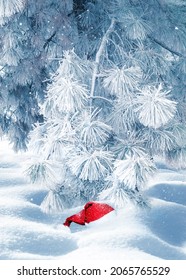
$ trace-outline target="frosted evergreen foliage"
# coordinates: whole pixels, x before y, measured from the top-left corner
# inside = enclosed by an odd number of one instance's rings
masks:
[[[142,77],[142,72],[140,68],[138,67],[130,67],[128,68],[124,65],[121,69],[117,67],[111,69],[106,71],[104,80],[103,81],[103,85],[109,90],[111,94],[120,95],[118,96],[126,95],[133,91],[137,86]]]
[[[80,136],[84,144],[88,147],[93,147],[98,146],[104,144],[111,134],[112,130],[111,126],[108,125],[96,118],[99,112],[95,111],[91,113],[93,114],[88,114],[90,113],[85,111],[85,112],[83,116],[83,120],[78,128],[78,129],[80,132]]]
[[[185,169],[186,167],[186,129],[184,124],[184,126],[179,124],[180,123],[176,123],[170,128],[171,132],[174,134],[174,143],[173,147],[166,152],[166,157],[171,166],[177,169]]]
[[[91,70],[91,63],[87,60],[86,59],[84,60],[79,57],[74,51],[74,50],[66,51],[64,51],[64,58],[61,63],[57,71],[57,74],[56,79],[60,81],[60,78],[63,78],[64,76],[68,77],[70,74],[72,77],[76,77],[77,80],[84,80],[85,78]]]
[[[119,100],[116,102],[115,103],[113,110],[109,116],[108,120],[110,124],[111,123],[113,131],[118,135],[122,134],[122,132],[124,133],[128,133],[128,131],[133,131],[133,127],[138,119],[137,118],[135,111],[136,106],[135,105],[132,99],[128,99],[130,100],[122,100],[124,101]]]
[[[48,214],[52,213],[50,214],[58,213],[66,209],[67,207],[67,203],[66,205],[65,200],[60,194],[60,188],[57,192],[57,190],[54,191],[50,190],[47,195],[44,199],[41,205],[41,207],[42,211]]]
[[[49,86],[48,90],[48,94],[53,96],[52,97],[52,101],[54,102],[53,106],[55,106],[55,109],[66,113],[72,113],[79,109],[80,109],[85,106],[87,94],[87,92],[86,88],[82,85],[76,80],[75,79],[74,81],[72,77],[64,77],[66,78],[61,77],[58,81],[54,82],[54,83],[51,87]]]
[[[144,40],[146,37],[149,32],[150,34],[151,29],[147,22],[143,19],[139,17],[134,16],[134,14],[130,13],[124,18],[123,26],[126,32],[127,37],[132,40]]]
[[[186,40],[185,17],[186,7],[179,1],[140,1],[106,0],[20,1],[0,1],[1,8],[1,55],[0,59],[1,95],[0,118],[1,130],[14,144],[14,150],[27,149],[27,142],[36,155],[36,160],[32,163],[27,173],[36,184],[45,184],[49,192],[41,207],[46,212],[61,211],[65,208],[81,204],[93,199],[101,197],[111,201],[118,207],[125,206],[128,200],[139,206],[147,205],[142,194],[149,179],[155,172],[154,156],[165,156],[171,164],[180,160],[180,168],[185,166],[185,145],[181,131],[186,119],[185,62]],[[180,124],[180,129],[174,130],[175,123]]]
[[[74,16],[70,15],[73,10],[73,1],[69,0],[57,1],[50,0],[44,1],[6,0],[0,0],[0,24],[1,46],[1,52],[0,61],[1,69],[0,73],[1,77],[1,94],[2,110],[0,110],[0,123],[2,131],[13,144],[15,151],[27,149],[29,133],[33,128],[35,123],[43,123],[43,116],[40,108],[43,103],[46,92],[47,81],[51,72],[54,73],[58,65],[59,57],[62,57],[64,49],[73,49],[71,36],[75,39],[76,35],[72,28],[76,26]],[[5,112],[11,108],[14,112],[7,121]]]
[[[136,110],[139,114],[139,121],[145,126],[156,128],[158,128],[165,124],[174,117],[174,115],[176,111],[176,102],[172,101],[167,98],[167,93],[168,95],[169,91],[163,91],[162,88],[161,84],[157,87],[159,88],[151,87],[145,87],[136,98],[137,106]]]
[[[145,150],[144,145],[145,147],[145,139],[139,139],[137,135],[133,132],[123,139],[117,139],[116,145],[113,148],[114,154],[117,155],[117,158],[122,160],[126,158],[127,156],[136,157],[142,157],[146,156]]]
[[[98,180],[102,178],[111,171],[112,167],[112,154],[109,152],[100,150],[96,150],[91,153],[86,151],[82,151],[80,154],[74,155],[68,160],[68,164],[71,169],[73,174],[84,180],[89,180],[90,182]]]
[[[126,159],[122,160],[117,160],[114,165],[114,169],[113,174],[114,172],[115,177],[117,177],[119,181],[126,185],[128,188],[134,190],[143,187],[147,181],[148,177],[152,175],[155,171],[155,167],[152,161],[146,156],[133,156],[131,157],[127,156]]]
[[[12,66],[18,66],[18,65],[20,61],[23,57],[23,54],[21,49],[19,45],[20,44],[19,40],[14,32],[10,32],[6,34],[4,38],[3,55],[3,61],[6,62],[7,65]]]
[[[101,192],[99,196],[99,199],[104,201],[108,201],[117,208],[122,208],[129,204],[129,200],[130,202],[128,194],[126,190],[126,188],[118,187],[118,184],[117,186],[113,186]]]
[[[9,17],[18,12],[22,11],[22,8],[23,10],[25,4],[25,0],[0,0],[0,18]]]
[[[45,161],[39,161],[41,162],[34,163],[29,167],[27,171],[26,171],[30,178],[32,183],[38,183],[45,184],[49,186],[50,186],[58,182],[57,177],[56,179],[56,174],[54,173],[54,169],[51,167],[55,164],[53,162]]]
[[[145,146],[150,152],[151,156],[153,154],[161,154],[159,155],[165,154],[165,152],[170,150],[174,148],[175,144],[175,135],[171,133],[171,131],[166,127],[161,128],[157,129],[155,129],[151,128],[142,130],[141,133],[140,133],[144,140]]]
[[[31,142],[29,146],[30,149],[35,151],[37,155],[38,154],[41,152],[41,151],[45,142],[45,137],[47,133],[46,132],[47,128],[46,125],[41,125],[38,123],[36,123],[34,127],[34,129],[30,134],[33,139],[35,139],[35,141]]]
[[[186,146],[184,147],[178,147],[174,149],[173,149],[167,153],[167,159],[171,166],[176,169],[185,169],[186,167]]]
[[[149,208],[150,206],[148,199],[142,195],[139,191],[140,190],[133,190],[127,187],[125,184],[118,181],[117,177],[112,177],[112,179],[110,179],[110,182],[105,190],[102,191],[99,195],[99,199],[102,201],[107,201],[113,205],[116,209],[130,206],[133,204],[139,206],[143,208]]]

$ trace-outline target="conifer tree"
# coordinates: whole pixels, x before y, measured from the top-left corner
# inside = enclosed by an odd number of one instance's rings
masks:
[[[40,95],[40,105],[36,112],[43,117],[43,122],[35,120],[36,124],[34,129],[30,134],[30,147],[35,150],[36,155],[27,172],[33,182],[45,184],[50,191],[42,204],[42,209],[47,212],[57,211],[93,199],[109,200],[117,207],[123,207],[129,200],[143,207],[147,204],[142,193],[150,176],[152,176],[156,169],[154,159],[156,155],[164,156],[174,167],[185,168],[186,146],[185,139],[185,51],[186,47],[185,26],[185,11],[186,7],[181,0],[140,0],[90,0],[74,1],[68,12],[71,22],[71,33],[65,33],[72,43],[65,48],[56,32],[61,32],[61,24],[56,28],[57,20],[54,15],[59,11],[59,5],[63,5],[66,1],[49,1],[40,2],[39,16],[43,18],[43,4],[45,8],[45,16],[49,16],[49,26],[53,25],[55,32],[50,29],[47,34],[45,24],[36,41],[43,40],[35,50],[42,49],[39,57],[45,54],[44,65],[37,59],[39,66],[47,72],[41,78],[50,77],[45,84],[47,94],[43,96],[43,90],[37,91],[37,100]],[[11,44],[18,55],[14,63],[22,61],[21,52],[18,43]],[[52,61],[48,60],[48,51],[53,52],[59,45],[61,49],[54,54]],[[23,14],[22,6],[15,12]],[[32,16],[35,20],[35,9]],[[35,94],[31,96],[33,103]],[[8,116],[12,114],[8,111]]]
[[[10,140],[14,145],[14,150],[26,150],[28,141],[28,137],[29,131],[33,128],[33,124],[38,121],[42,122],[43,118],[39,111],[39,104],[42,103],[45,95],[46,81],[49,77],[49,71],[56,71],[56,63],[55,58],[62,57],[62,53],[64,49],[72,48],[74,37],[73,32],[76,32],[74,26],[71,14],[73,7],[71,0],[55,1],[49,0],[45,1],[21,0],[0,0],[0,26],[1,44],[0,67],[1,91],[0,126],[3,133],[7,135]]]

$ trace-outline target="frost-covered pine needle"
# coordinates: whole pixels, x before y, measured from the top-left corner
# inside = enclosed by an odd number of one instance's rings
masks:
[[[47,213],[48,214],[60,213],[61,212],[65,209],[67,208],[66,203],[64,199],[60,194],[60,193],[56,191],[50,190],[44,199],[40,206],[43,212]]]
[[[54,162],[50,162],[45,160],[44,161],[40,161],[32,164],[25,172],[26,174],[30,179],[30,180],[33,184],[35,183],[39,183],[43,184],[47,186],[52,186],[59,182],[59,178],[57,178],[54,165]]]
[[[126,206],[129,202],[129,198],[127,194],[125,189],[118,187],[113,186],[107,189],[102,191],[99,196],[99,200],[108,201],[116,208],[122,208]]]
[[[175,147],[174,149],[170,150],[166,153],[166,157],[168,162],[173,168],[178,169],[186,169],[186,146],[184,147]]]
[[[124,184],[120,182],[115,178],[114,179],[111,183],[112,183],[111,187],[108,188],[103,190],[99,195],[99,200],[107,201],[113,205],[115,209],[127,207],[132,204],[136,205],[142,208],[145,208],[150,207],[150,206],[146,198],[143,197],[139,191],[130,189]]]
[[[136,190],[134,189],[139,188],[145,187],[144,186],[147,181],[149,177],[153,175],[156,169],[155,166],[148,156],[129,156],[125,158],[127,159],[121,160],[116,160],[114,164],[114,169],[113,173],[115,177],[117,177],[119,182],[121,182],[126,185],[126,186],[130,189]]]
[[[116,143],[112,149],[117,157],[117,159],[125,159],[127,155],[128,156],[144,156],[146,155],[144,147],[144,143],[145,143],[144,139],[137,138],[137,134],[136,136],[134,132],[129,135],[130,136],[123,139],[119,138],[117,138],[117,142]]]
[[[146,21],[140,17],[138,17],[131,13],[127,13],[129,14],[124,18],[123,26],[125,30],[127,37],[132,40],[143,40],[145,39],[147,35],[151,30],[150,26],[147,21]]]
[[[136,99],[136,109],[135,109],[138,114],[139,121],[145,126],[156,128],[158,128],[164,125],[174,117],[176,110],[176,102],[171,100],[167,98],[167,93],[168,95],[169,91],[163,91],[162,85],[161,84],[157,87],[151,86],[145,86],[139,93]]]
[[[64,51],[64,57],[57,71],[58,77],[58,78],[71,76],[75,77],[79,80],[83,81],[88,73],[90,73],[91,68],[91,64],[88,60],[84,60],[79,57],[74,51],[75,50],[66,50],[68,51]]]
[[[25,0],[0,0],[0,17],[9,17],[18,12],[22,11],[24,7],[25,3]]]
[[[83,115],[83,119],[77,129],[80,131],[80,136],[83,142],[88,147],[93,147],[104,144],[107,139],[108,139],[110,135],[112,130],[111,126],[108,125],[103,122],[96,117],[95,111],[91,114],[87,114],[87,113]]]
[[[73,174],[84,180],[88,180],[91,182],[95,180],[100,180],[98,179],[102,178],[111,171],[112,167],[112,155],[110,152],[106,151],[98,150],[96,150],[92,152],[93,153],[87,151],[83,151],[79,154],[76,154],[70,157],[68,161],[69,167],[70,167]]]
[[[140,136],[143,140],[144,138],[145,146],[146,148],[151,151],[151,154],[157,154],[161,153],[162,154],[169,150],[173,149],[173,147],[175,147],[175,135],[166,127],[161,127],[156,129],[152,128],[146,128],[141,131]]]
[[[52,98],[53,106],[57,111],[65,113],[73,113],[77,110],[81,109],[86,105],[88,96],[88,92],[87,88],[78,81],[74,80],[72,76],[64,77],[59,77],[57,76],[54,80],[54,82],[48,86],[48,93],[49,99]]]
[[[143,74],[139,66],[134,66],[128,67],[124,66],[120,68],[116,66],[104,72],[103,86],[107,89],[108,89],[110,93],[120,97],[121,96],[125,96],[130,93],[132,93],[137,86],[139,81],[141,80]]]

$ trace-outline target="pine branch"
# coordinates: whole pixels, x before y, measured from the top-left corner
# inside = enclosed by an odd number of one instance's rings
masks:
[[[105,101],[111,104],[113,103],[113,100],[110,100],[104,97],[100,96],[91,96],[88,98],[93,99],[100,99]]]
[[[181,53],[173,49],[172,49],[169,47],[163,42],[162,42],[155,38],[150,35],[147,35],[150,40],[151,40],[162,47],[163,48],[167,50],[173,54],[175,54],[175,55],[183,58],[184,57],[185,59],[185,56]]]
[[[101,42],[100,46],[97,53],[96,54],[95,65],[93,71],[91,87],[90,97],[92,98],[94,95],[96,79],[97,78],[99,63],[100,63],[100,59],[106,45],[108,38],[110,34],[113,30],[115,23],[115,19],[112,19],[111,23],[108,29],[104,35]]]
[[[53,38],[56,34],[56,31],[54,31],[54,32],[47,40],[43,46],[43,49],[45,49],[50,42],[51,42]]]

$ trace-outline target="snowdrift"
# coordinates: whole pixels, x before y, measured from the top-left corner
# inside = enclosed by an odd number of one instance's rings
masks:
[[[30,155],[14,154],[10,149],[7,143],[3,141],[0,144],[0,156],[1,160],[0,165],[0,259],[64,259],[68,260],[77,259],[102,259],[107,260],[116,259],[129,260],[136,259],[140,260],[147,259],[167,259],[182,260],[186,259],[186,174],[183,172],[178,172],[168,169],[164,166],[160,166],[158,174],[150,183],[146,193],[151,199],[151,210],[136,210],[131,206],[121,210],[111,212],[100,219],[85,226],[81,226],[76,224],[72,224],[70,229],[62,225],[67,217],[79,211],[83,207],[78,207],[74,209],[66,210],[62,214],[48,215],[42,212],[39,206],[46,193],[45,187],[30,185],[23,174],[25,163]]]

